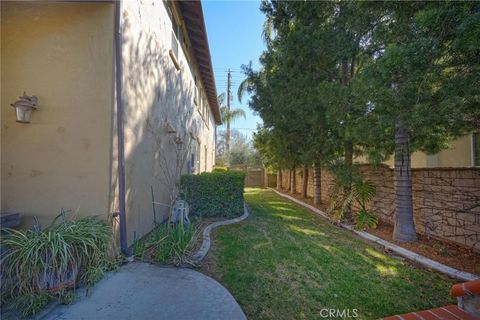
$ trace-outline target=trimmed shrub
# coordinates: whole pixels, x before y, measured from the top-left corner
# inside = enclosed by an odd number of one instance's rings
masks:
[[[222,172],[229,171],[229,168],[228,167],[220,166],[216,166],[213,168],[213,172]]]
[[[245,173],[232,171],[225,171],[221,172],[217,172],[203,173],[199,175],[183,175],[181,179],[181,188],[183,197],[188,203],[192,214],[208,217],[218,216],[231,217],[241,215],[244,209],[244,199],[243,195],[244,187]]]

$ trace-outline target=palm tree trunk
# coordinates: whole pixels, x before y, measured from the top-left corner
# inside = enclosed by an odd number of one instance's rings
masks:
[[[303,167],[303,175],[302,196],[303,198],[307,198],[308,179],[308,168],[305,164]]]
[[[344,195],[346,195],[350,194],[352,186],[353,164],[353,144],[351,140],[347,140],[344,147],[345,149],[345,165],[347,169],[348,174],[350,175],[348,180],[346,184],[343,189],[344,193]],[[350,203],[346,208],[344,214],[344,219],[347,221],[351,221],[353,217],[352,214],[352,209]]]
[[[414,242],[418,240],[415,229],[413,214],[413,200],[412,191],[411,168],[411,164],[409,148],[409,138],[408,133],[402,120],[398,119],[395,125],[395,161],[394,165],[395,183],[395,221],[393,239],[403,242]]]
[[[314,204],[316,205],[320,205],[321,203],[321,168],[319,164],[317,162],[314,166],[314,174],[313,178],[314,182]]]
[[[277,173],[277,183],[276,187],[277,189],[281,189],[282,185],[282,171],[280,168]]]
[[[290,191],[292,194],[295,193],[296,187],[296,170],[295,165],[294,165],[291,171],[291,180]]]

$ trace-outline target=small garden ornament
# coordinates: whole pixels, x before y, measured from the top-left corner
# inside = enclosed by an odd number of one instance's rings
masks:
[[[174,205],[172,209],[172,222],[175,223],[179,222],[182,223],[190,224],[189,215],[189,207],[187,202],[183,200],[177,200]]]

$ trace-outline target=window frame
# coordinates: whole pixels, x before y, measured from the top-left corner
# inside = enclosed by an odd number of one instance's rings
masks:
[[[170,34],[171,40],[169,54],[176,69],[180,70],[179,56],[180,48],[183,52],[184,50],[183,46],[179,39],[184,37],[182,27],[182,22],[177,19],[177,15],[175,14],[175,10],[172,5],[168,5],[167,8],[168,15],[170,19],[171,25],[171,36]],[[185,56],[187,54],[184,52]]]
[[[190,171],[194,174],[199,173],[200,166],[199,165],[199,154],[198,154],[200,147],[199,139],[197,138],[192,138],[192,144],[190,152]]]
[[[205,153],[204,158],[205,156],[204,162],[205,160],[204,166],[205,172],[207,171],[208,155],[208,148],[206,144],[204,146]]]

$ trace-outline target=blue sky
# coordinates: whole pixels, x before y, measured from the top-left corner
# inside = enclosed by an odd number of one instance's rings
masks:
[[[264,49],[264,45],[261,36],[264,16],[259,9],[260,1],[202,1],[203,8],[213,66],[218,94],[226,92],[227,82],[227,71],[229,68],[233,71],[232,76],[233,88],[232,92],[234,97],[231,107],[241,107],[246,112],[247,116],[245,120],[241,119],[232,124],[232,128],[239,128],[242,133],[246,134],[250,137],[253,131],[248,129],[255,129],[257,123],[261,123],[261,118],[254,115],[247,105],[248,96],[243,98],[241,105],[237,98],[237,87],[244,78],[240,68],[242,64],[248,64],[251,60],[256,70],[259,64],[258,59],[261,53]]]

